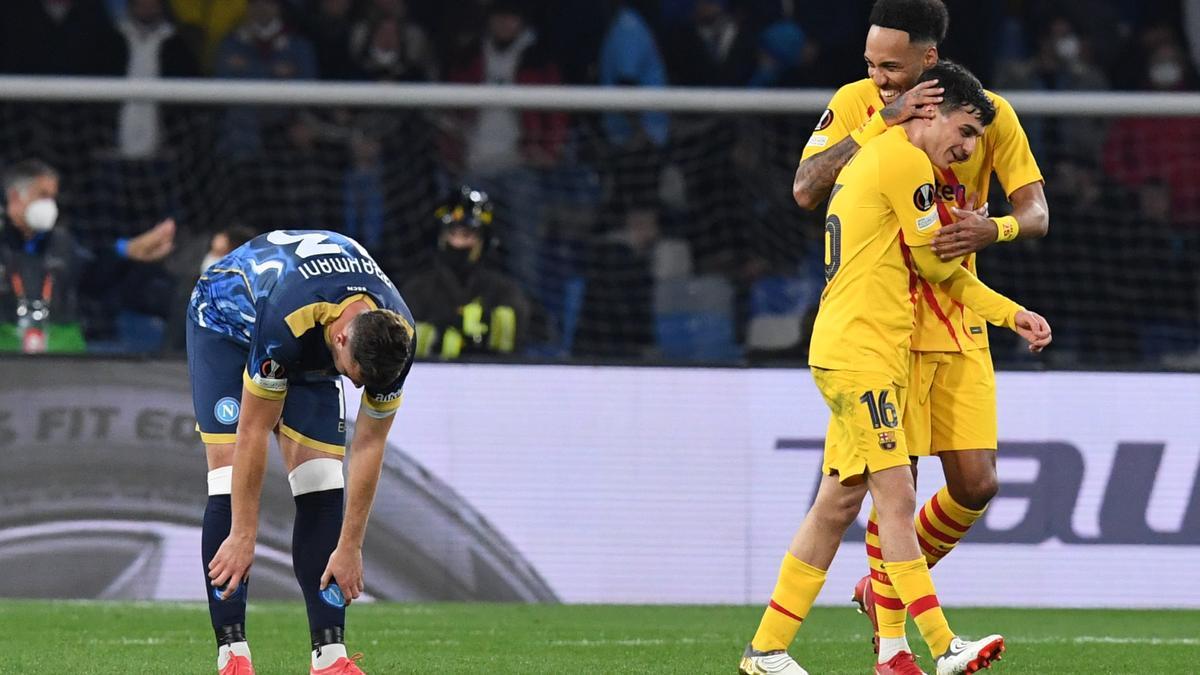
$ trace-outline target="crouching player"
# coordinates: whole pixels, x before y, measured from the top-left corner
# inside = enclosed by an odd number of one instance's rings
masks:
[[[383,461],[385,442],[414,353],[414,320],[393,284],[359,243],[330,231],[274,231],[249,241],[209,267],[193,290],[188,313],[187,352],[197,424],[207,452],[209,498],[203,521],[202,551],[209,608],[218,646],[218,671],[223,675],[253,674],[245,627],[248,574],[253,561],[261,490],[266,467],[269,434],[277,435],[296,504],[293,538],[293,568],[306,604],[312,643],[311,674],[322,675],[362,673],[344,647],[345,606],[363,592],[362,544]],[[348,481],[344,480],[345,426],[341,375],[365,389],[353,436]]]

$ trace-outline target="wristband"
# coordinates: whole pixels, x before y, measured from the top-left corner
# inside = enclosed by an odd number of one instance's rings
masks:
[[[122,258],[128,258],[128,250],[129,240],[125,238],[118,238],[114,245],[115,252]]]
[[[997,242],[1008,242],[1017,238],[1019,231],[1019,223],[1014,216],[1010,216],[997,217],[991,218],[997,224]]]
[[[886,122],[879,113],[874,113],[862,127],[851,132],[850,135],[860,147],[864,146],[868,141],[882,134],[887,130],[887,126]]]

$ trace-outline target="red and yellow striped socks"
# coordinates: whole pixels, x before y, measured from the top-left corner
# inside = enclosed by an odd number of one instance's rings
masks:
[[[826,571],[818,569],[800,560],[788,552],[782,562],[777,582],[770,601],[751,644],[753,649],[760,651],[786,650],[791,643],[803,620],[811,608],[826,579]]]
[[[932,567],[953,549],[968,530],[983,514],[985,510],[973,510],[960,505],[951,497],[947,488],[943,487],[921,507],[916,516],[915,523],[918,541],[928,565]]]
[[[870,574],[880,639],[905,638],[906,611],[904,605],[883,568],[883,562],[880,544],[876,509],[872,507],[867,525],[866,548],[870,569]]]
[[[954,634],[950,628],[938,601],[927,563],[923,557],[911,561],[891,562],[884,563],[884,568],[893,585],[913,619],[935,658],[945,653],[949,647]]]

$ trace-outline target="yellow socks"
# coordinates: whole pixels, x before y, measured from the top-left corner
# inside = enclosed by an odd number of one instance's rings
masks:
[[[887,562],[883,565],[889,578],[920,631],[935,658],[946,652],[954,636],[941,609],[925,559],[919,558],[911,561]]]
[[[782,562],[777,582],[770,601],[751,644],[753,649],[760,651],[786,650],[790,644],[825,582],[826,572],[805,563],[788,552]]]
[[[919,544],[929,567],[933,567],[938,561],[952,550],[976,520],[983,516],[984,510],[972,510],[958,504],[950,495],[947,488],[943,488],[921,507],[916,516],[915,523]]]

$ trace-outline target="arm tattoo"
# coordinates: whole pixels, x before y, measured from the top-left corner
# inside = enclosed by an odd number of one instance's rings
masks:
[[[847,136],[829,149],[801,162],[796,173],[795,182],[797,186],[803,185],[804,192],[813,197],[817,197],[813,203],[818,203],[828,197],[839,172],[860,148],[852,137]]]

